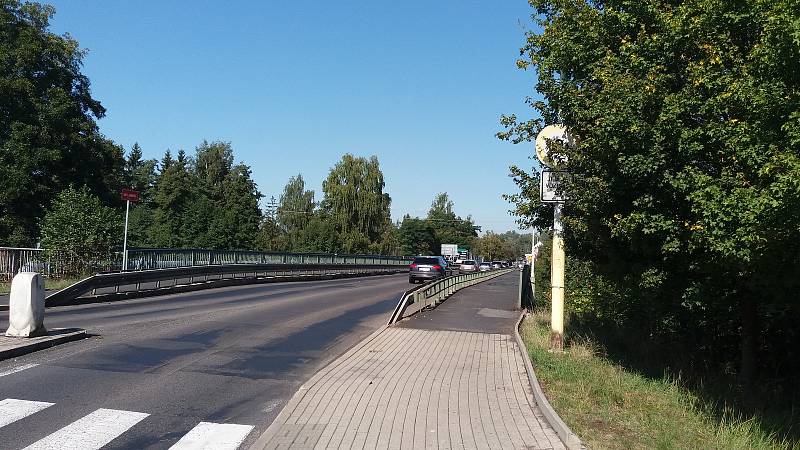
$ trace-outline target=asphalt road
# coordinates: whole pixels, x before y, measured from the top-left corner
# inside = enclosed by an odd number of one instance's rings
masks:
[[[71,438],[100,441],[115,436],[105,448],[168,449],[202,422],[247,425],[254,426],[244,442],[245,447],[259,436],[303,382],[316,371],[384,324],[403,291],[409,287],[406,274],[399,275],[324,281],[283,283],[222,288],[183,294],[92,305],[48,308],[45,319],[46,327],[81,327],[96,335],[89,339],[70,343],[0,363],[0,448],[11,450],[31,445],[77,421],[81,429],[68,428],[50,439],[60,444]],[[35,412],[5,425],[3,414],[27,409]],[[0,327],[7,328],[7,312],[1,312]],[[233,427],[217,435],[242,431]],[[25,400],[21,402],[3,403],[3,399]]]

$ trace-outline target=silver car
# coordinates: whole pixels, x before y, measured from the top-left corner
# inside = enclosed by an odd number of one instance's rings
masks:
[[[476,261],[472,260],[465,260],[460,263],[459,269],[459,273],[475,273],[480,271],[479,265]]]
[[[482,262],[479,267],[479,270],[482,272],[491,271],[492,269],[492,264],[489,262]]]

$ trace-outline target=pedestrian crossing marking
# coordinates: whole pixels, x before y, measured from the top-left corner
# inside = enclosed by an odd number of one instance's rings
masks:
[[[24,450],[96,450],[101,448],[148,416],[150,414],[143,413],[100,408],[29,446]]]
[[[97,450],[109,443],[149,416],[147,413],[101,408],[73,422],[25,448],[24,450]],[[200,422],[171,447],[170,450],[234,450],[239,448],[255,426],[249,425]],[[27,417],[54,405],[54,403],[8,398],[0,401],[0,428]]]
[[[206,422],[201,422],[191,430],[169,449],[172,450],[234,450],[238,448],[253,428],[254,427],[249,425],[227,424],[222,424]]]
[[[2,427],[33,414],[53,405],[53,403],[33,401],[13,399],[8,398],[0,401],[0,427]]]
[[[38,364],[24,364],[12,368],[1,371],[0,372],[0,377],[6,376],[9,375],[25,370],[38,366]]]

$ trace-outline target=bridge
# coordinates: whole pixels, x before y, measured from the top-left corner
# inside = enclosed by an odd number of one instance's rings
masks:
[[[85,288],[62,306],[48,306],[45,321],[47,328],[86,328],[89,337],[0,362],[0,448],[215,448],[430,448],[431,444],[457,448],[555,448],[576,447],[564,424],[534,396],[536,384],[526,375],[525,358],[513,337],[520,312],[520,273],[512,269],[483,274],[456,275],[409,289],[406,269],[395,261],[330,261],[316,255],[317,261],[283,262],[283,271],[255,257],[251,262],[221,263],[213,267],[236,267],[226,285],[212,283],[221,280],[174,278],[162,290],[142,287],[143,280],[104,282],[107,293]],[[357,266],[373,263],[370,271],[340,277],[347,263]],[[188,276],[199,277],[213,265],[196,263],[186,265],[201,271]],[[147,290],[145,297],[118,294]],[[1,312],[0,326],[7,326],[8,314]],[[199,284],[197,289],[184,291],[173,288]],[[292,271],[303,272],[306,278],[286,275]],[[130,273],[149,277],[146,270]],[[185,267],[155,269],[167,272]]]

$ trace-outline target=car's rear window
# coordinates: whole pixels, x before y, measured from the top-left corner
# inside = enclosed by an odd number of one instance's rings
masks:
[[[475,265],[476,263],[475,261],[471,260],[466,260],[462,262],[462,265]]]
[[[414,263],[418,264],[427,265],[434,265],[439,264],[439,262],[438,258],[427,257],[417,257],[414,259]]]

